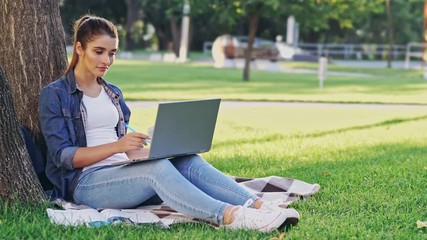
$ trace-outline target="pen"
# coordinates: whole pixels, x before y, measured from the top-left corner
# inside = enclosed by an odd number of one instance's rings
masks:
[[[136,130],[131,127],[127,124],[124,126],[131,131],[134,132],[138,132]]]
[[[138,132],[136,130],[127,124],[124,126],[131,131],[134,132]],[[151,140],[146,138],[143,140],[147,142],[147,143],[151,143]]]

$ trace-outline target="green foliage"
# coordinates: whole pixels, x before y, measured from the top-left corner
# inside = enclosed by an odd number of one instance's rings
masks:
[[[410,41],[421,42],[422,40],[423,24],[423,16],[424,0],[414,0],[410,1],[404,0],[392,0],[390,3],[392,16],[393,20],[392,24],[394,27],[394,42],[400,44],[405,44]],[[383,43],[387,42],[387,36],[386,32],[387,26],[385,9],[384,11],[377,11],[366,14],[360,15],[359,19],[356,24],[355,29],[357,31],[353,31],[354,37],[357,37],[358,42],[363,42],[372,41],[372,39],[377,39],[377,42],[381,42]]]
[[[150,22],[155,22],[159,21],[163,19],[168,20],[172,18],[180,18],[182,15],[182,10],[184,1],[182,0],[160,0],[156,1],[144,0],[140,0],[143,6],[144,11],[147,16],[148,17]]]
[[[236,0],[232,1],[216,0],[205,0],[206,5],[205,10],[207,12],[213,12],[214,16],[213,17],[215,22],[223,29],[222,32],[228,32],[230,33],[237,23],[241,21],[245,21],[250,14],[256,14],[260,16],[263,16],[271,13],[275,14],[278,9],[280,5],[280,0],[268,0],[264,1],[260,0]]]
[[[236,35],[248,35],[247,14],[255,11],[260,17],[259,29],[256,35],[272,40],[278,35],[284,36],[286,32],[286,22],[289,15],[294,15],[299,25],[300,38],[301,42],[356,43],[388,43],[386,31],[387,24],[384,0],[252,0],[248,1],[238,0],[229,1],[221,0],[190,0],[191,10],[192,42],[191,49],[201,49],[204,41],[212,41],[218,36],[225,33]],[[404,44],[413,41],[422,42],[424,0],[392,0],[391,7],[394,29],[395,43]],[[126,7],[123,1],[101,0],[88,1],[76,0],[65,0],[60,8],[66,33],[70,33],[72,22],[80,16],[89,12],[111,19],[118,24],[125,25],[126,17]],[[176,21],[178,28],[182,16],[183,0],[162,0],[156,1],[140,0],[143,5],[144,23],[152,23],[156,28],[157,33],[165,36],[166,43],[172,40],[171,22]],[[161,47],[165,47],[163,42]]]
[[[140,20],[139,20],[135,22],[134,23],[132,27],[132,32],[131,36],[134,42],[138,42],[142,40],[144,32],[144,22]]]
[[[62,21],[64,25],[64,29],[67,34],[71,34],[73,24],[75,20],[82,16],[86,14],[93,14],[104,17],[113,21],[115,24],[126,25],[126,6],[124,1],[109,0],[93,0],[89,1],[85,0],[63,0],[60,8]]]

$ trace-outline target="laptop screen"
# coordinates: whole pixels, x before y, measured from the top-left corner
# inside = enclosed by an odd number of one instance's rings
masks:
[[[152,138],[149,158],[167,157],[185,155],[206,152],[210,150],[216,123],[220,103],[221,99],[210,99],[206,100],[200,100],[160,103],[158,108],[154,131]]]

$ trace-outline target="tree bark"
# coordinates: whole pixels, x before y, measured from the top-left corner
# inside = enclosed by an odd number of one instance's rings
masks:
[[[385,4],[386,4],[387,25],[388,31],[389,42],[389,46],[387,60],[387,68],[391,68],[392,66],[392,57],[394,42],[393,26],[392,19],[392,15],[391,11],[390,0],[386,0]]]
[[[17,198],[22,201],[30,203],[33,202],[38,203],[43,197],[43,193],[41,185],[37,180],[37,177],[24,143],[19,127],[15,110],[13,104],[13,100],[9,86],[2,68],[0,66],[0,152],[0,197],[7,201],[12,201]]]
[[[134,23],[139,20],[142,19],[143,15],[142,4],[141,6],[140,0],[127,0],[125,1],[127,8],[126,31],[126,45],[125,47],[126,51],[131,51],[135,49],[136,45],[132,37],[133,31]]]
[[[154,26],[156,30],[155,34],[158,39],[159,43],[159,50],[162,50],[167,49],[168,45],[168,44],[170,41],[166,34],[166,31],[159,27],[154,25]]]
[[[181,35],[180,34],[180,30],[177,25],[177,23],[175,17],[171,17],[170,21],[170,25],[172,36],[173,50],[176,56],[180,55],[179,54],[180,39]]]
[[[253,44],[255,40],[255,36],[257,31],[259,19],[259,17],[257,13],[253,13],[249,15],[249,32],[247,48],[245,52],[245,63],[243,75],[243,81],[249,81],[250,77],[250,63],[252,59],[252,54]]]
[[[37,201],[41,199],[40,183],[30,169],[31,162],[20,134],[17,134],[18,126],[22,125],[28,128],[36,143],[44,150],[44,141],[41,134],[38,118],[38,98],[41,88],[62,75],[67,65],[63,26],[61,22],[59,10],[59,0],[3,0],[0,9],[0,63],[3,67],[10,85],[10,90],[5,81],[5,76],[1,84],[2,93],[0,101],[1,112],[0,131],[0,143],[1,147],[0,158],[0,175],[1,197],[11,199],[12,194],[17,194],[22,201]],[[14,119],[15,111],[17,117]]]

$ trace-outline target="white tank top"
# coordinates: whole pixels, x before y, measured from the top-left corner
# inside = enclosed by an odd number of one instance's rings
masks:
[[[86,137],[88,147],[96,146],[117,141],[118,139],[115,128],[119,120],[119,115],[116,108],[106,93],[103,86],[99,95],[94,98],[84,95],[82,100],[87,112]],[[128,159],[126,153],[117,153],[108,158],[88,166],[83,169],[83,171],[93,167],[108,165],[114,162],[126,160]]]

